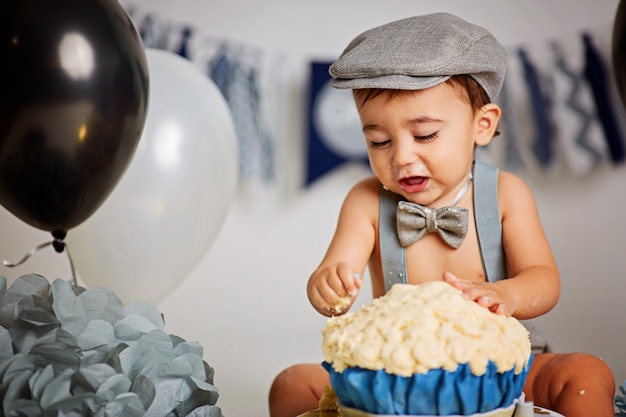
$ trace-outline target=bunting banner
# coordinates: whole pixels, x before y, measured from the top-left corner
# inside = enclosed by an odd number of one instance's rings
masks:
[[[293,167],[305,166],[302,179],[296,186],[308,186],[344,163],[356,163],[369,167],[366,145],[350,90],[337,90],[329,86],[331,78],[327,71],[333,59],[301,62],[310,75],[301,91],[306,91],[301,103],[294,103],[287,66],[289,55],[271,53],[263,48],[208,35],[199,28],[161,16],[157,13],[131,6],[128,12],[136,23],[145,46],[173,51],[191,60],[215,82],[227,101],[232,112],[239,144],[240,180],[271,184],[297,173],[284,171]],[[626,159],[626,111],[621,103],[610,64],[611,36],[610,24],[561,34],[551,38],[505,46],[508,52],[507,72],[501,93],[496,102],[504,109],[499,127],[500,135],[487,146],[476,149],[476,158],[509,171],[530,171],[554,175],[583,176],[599,169],[620,166]],[[297,104],[302,104],[306,113],[301,137],[294,137],[290,130]],[[305,149],[296,157],[303,159],[294,165],[292,149]],[[295,139],[301,146],[291,147]]]
[[[477,151],[478,158],[509,171],[535,171],[546,173],[583,176],[603,167],[618,166],[625,161],[624,138],[626,113],[620,103],[610,66],[610,28],[595,28],[528,44],[509,46],[507,70],[501,94],[496,100],[503,110],[499,128],[501,135],[486,147],[487,153],[482,148]]]
[[[276,173],[276,146],[271,127],[267,125],[266,114],[270,99],[264,93],[270,86],[265,85],[266,74],[273,62],[262,49],[232,41],[203,36],[200,30],[184,23],[175,22],[151,12],[143,13],[131,6],[128,12],[135,22],[145,47],[168,50],[194,62],[216,85],[224,97],[232,114],[238,141],[239,163],[239,180],[260,180],[266,183],[273,183]]]
[[[331,77],[328,72],[331,62],[311,62],[310,67],[310,91],[308,113],[308,142],[306,186],[310,184],[320,177],[346,162],[354,162],[368,165],[367,150],[358,114],[353,99],[351,90],[341,90],[335,89],[330,86]]]

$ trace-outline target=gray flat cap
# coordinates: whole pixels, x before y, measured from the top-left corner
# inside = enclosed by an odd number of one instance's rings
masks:
[[[448,13],[435,13],[395,21],[366,31],[355,38],[329,68],[329,72],[333,78],[331,85],[339,89],[351,89],[374,88],[414,90],[429,88],[445,81],[452,76],[465,74],[474,78],[483,87],[492,102],[500,91],[505,73],[507,56],[505,49],[489,31]]]

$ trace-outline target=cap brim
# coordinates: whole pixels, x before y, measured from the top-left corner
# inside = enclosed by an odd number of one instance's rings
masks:
[[[395,74],[382,76],[366,78],[358,78],[346,79],[336,78],[331,81],[331,86],[338,89],[360,89],[371,88],[388,89],[411,90],[420,90],[429,88],[445,82],[452,77],[448,75],[443,76],[419,77]]]

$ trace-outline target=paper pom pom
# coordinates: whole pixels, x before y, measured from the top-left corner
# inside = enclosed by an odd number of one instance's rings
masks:
[[[84,289],[58,279],[51,284],[42,276],[30,274],[18,278],[7,291],[7,279],[0,276],[0,393],[2,401],[2,415],[11,416],[75,415],[121,417],[159,416],[222,417],[221,409],[216,404],[219,394],[213,383],[213,370],[202,358],[203,350],[199,344],[165,333],[162,315],[154,305],[146,302],[136,302],[125,308],[114,293],[103,288]]]

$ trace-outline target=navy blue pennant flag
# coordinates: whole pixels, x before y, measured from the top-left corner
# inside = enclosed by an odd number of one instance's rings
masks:
[[[327,73],[331,62],[312,62],[310,66],[311,70],[309,103],[308,112],[308,137],[306,186],[309,185],[317,179],[344,163],[349,162],[363,163],[369,166],[366,147],[357,111],[352,96],[351,90],[337,90],[330,86],[331,76]]]
[[[533,150],[538,161],[542,166],[548,168],[554,161],[555,157],[554,153],[553,134],[553,128],[549,119],[550,109],[550,104],[544,91],[542,78],[525,49],[519,48],[518,52],[522,65],[528,91],[530,96],[533,118],[535,125],[535,136],[533,146]]]
[[[177,54],[185,58],[190,59],[189,47],[189,43],[191,39],[193,32],[192,28],[186,27],[181,30],[181,38],[180,43],[176,51]]]
[[[613,163],[618,164],[623,162],[626,156],[626,152],[624,148],[624,141],[619,130],[613,109],[609,97],[609,93],[607,85],[607,77],[605,65],[600,55],[599,51],[597,51],[590,34],[584,32],[583,39],[585,50],[586,65],[584,73],[590,83],[600,119]]]

